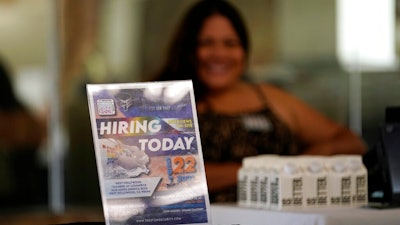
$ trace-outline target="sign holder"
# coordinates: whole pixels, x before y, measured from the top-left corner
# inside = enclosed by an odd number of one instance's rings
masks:
[[[107,225],[134,224],[210,224],[210,207],[196,111],[194,97],[193,86],[191,80],[179,81],[149,82],[118,84],[87,84],[87,91],[91,124],[105,220]]]

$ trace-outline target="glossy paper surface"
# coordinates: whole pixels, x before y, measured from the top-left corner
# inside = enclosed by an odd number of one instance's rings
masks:
[[[108,225],[125,224],[210,224],[209,202],[196,112],[192,85],[192,81],[161,82],[118,84],[87,85],[87,90],[95,151],[105,217]]]

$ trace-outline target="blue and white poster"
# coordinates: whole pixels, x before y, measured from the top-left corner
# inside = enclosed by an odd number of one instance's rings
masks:
[[[104,212],[106,225],[155,224],[211,224],[210,217],[210,210],[205,172],[198,126],[192,81],[168,81],[166,82],[152,82],[117,84],[87,84],[87,91],[91,123]]]

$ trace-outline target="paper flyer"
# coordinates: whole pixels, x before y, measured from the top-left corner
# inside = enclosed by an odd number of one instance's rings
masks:
[[[167,81],[163,82],[149,82],[118,84],[86,84],[93,138],[105,219],[107,225],[149,224],[155,225],[182,224],[210,224],[210,206],[196,112],[192,81]]]

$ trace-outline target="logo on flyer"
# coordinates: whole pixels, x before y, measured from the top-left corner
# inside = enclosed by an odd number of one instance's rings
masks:
[[[116,114],[115,104],[113,99],[99,99],[96,101],[97,107],[97,111],[100,116],[112,116]]]

